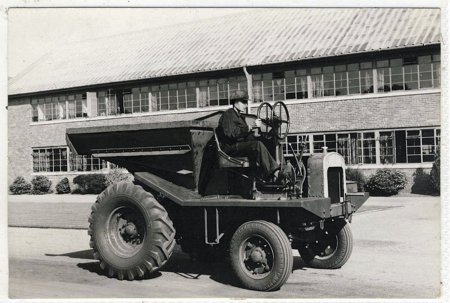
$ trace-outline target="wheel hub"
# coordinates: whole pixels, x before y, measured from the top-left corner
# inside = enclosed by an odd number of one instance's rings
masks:
[[[129,205],[120,207],[113,211],[110,217],[108,227],[108,233],[112,248],[114,249],[116,254],[124,257],[128,257],[137,253],[140,249],[145,238],[146,233],[145,226],[145,222],[138,210]]]
[[[127,222],[123,228],[122,227],[121,234],[127,236],[131,239],[133,239],[137,237],[139,235],[135,224],[131,222],[128,222],[128,224]]]
[[[271,247],[265,239],[257,237],[254,237],[246,241],[248,242],[244,246],[244,256],[243,261],[249,275],[256,277],[261,278],[268,274],[271,270],[273,263],[273,252]]]
[[[251,252],[250,257],[252,261],[256,263],[261,262],[266,259],[266,253],[259,247],[257,247]]]

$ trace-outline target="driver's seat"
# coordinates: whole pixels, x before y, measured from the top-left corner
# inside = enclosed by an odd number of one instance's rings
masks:
[[[216,129],[214,129],[214,137],[217,150],[217,159],[218,167],[221,168],[243,168],[250,167],[250,163],[248,157],[232,157],[225,153],[221,148]]]

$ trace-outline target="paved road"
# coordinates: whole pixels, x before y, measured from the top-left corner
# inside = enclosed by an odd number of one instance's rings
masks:
[[[362,212],[354,217],[352,227],[355,243],[353,255],[344,267],[338,270],[318,270],[305,267],[300,258],[295,254],[294,271],[287,282],[278,292],[262,293],[246,290],[236,287],[225,262],[209,263],[192,262],[187,256],[177,249],[165,268],[150,278],[139,281],[120,281],[106,277],[100,270],[89,249],[87,231],[73,229],[9,228],[10,282],[10,298],[17,298],[171,298],[204,298],[209,297],[246,298],[434,298],[439,295],[440,279],[440,198],[422,197],[411,198],[369,199]]]

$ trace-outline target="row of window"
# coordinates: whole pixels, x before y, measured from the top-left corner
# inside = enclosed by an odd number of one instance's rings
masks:
[[[304,146],[304,154],[309,155],[313,153],[322,153],[325,146],[328,151],[339,152],[345,159],[346,164],[385,164],[408,163],[420,163],[433,162],[440,143],[440,129],[409,129],[407,130],[393,130],[373,131],[341,133],[295,135],[289,135],[283,147],[284,153],[287,157],[299,153],[301,146]]]
[[[389,92],[401,90],[413,90],[435,88],[440,88],[440,55],[435,54],[423,56],[410,57],[327,66],[258,74],[252,75],[252,89],[255,102],[301,99]],[[109,89],[85,94],[65,95],[32,99],[32,121],[41,121],[127,114],[229,105],[232,93],[238,89],[247,91],[248,85],[245,76],[233,77],[138,87],[127,89]],[[87,94],[91,95],[88,105]]]
[[[33,149],[33,172],[83,172],[98,171],[110,168],[116,168],[116,166],[108,162],[91,156],[81,155],[76,155],[70,152],[67,147],[51,147],[49,148],[41,148]]]
[[[283,147],[284,154],[288,157],[299,153],[301,146],[304,146],[304,155],[323,152],[325,146],[329,152],[338,152],[344,157],[346,164],[384,164],[407,163],[420,163],[433,162],[440,143],[440,129],[422,129],[392,130],[338,133],[297,135],[289,135]],[[52,147],[50,148],[39,148],[33,149],[33,172],[68,172],[99,171],[105,169],[117,167],[103,160],[91,156],[81,155],[75,155],[69,151],[67,147]]]

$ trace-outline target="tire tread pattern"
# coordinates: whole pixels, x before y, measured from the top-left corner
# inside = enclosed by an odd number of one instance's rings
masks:
[[[244,223],[237,229],[231,240],[230,251],[230,257],[232,261],[232,268],[235,274],[243,286],[249,289],[263,291],[271,291],[279,289],[287,280],[292,272],[293,262],[292,248],[286,235],[280,227],[268,221],[259,220]],[[266,277],[258,281],[247,277],[246,274],[241,267],[239,257],[236,251],[240,244],[239,242],[244,238],[251,235],[253,231],[259,231],[255,234],[265,233],[275,237],[275,243],[272,243],[273,246],[280,245],[279,249],[281,252],[277,259],[279,268],[279,271],[271,273]],[[274,250],[278,250],[275,246]],[[247,236],[242,237],[243,234]]]
[[[138,277],[142,278],[147,273],[154,272],[163,266],[171,256],[175,245],[175,230],[172,222],[163,206],[158,203],[154,197],[140,186],[127,182],[121,182],[110,186],[101,193],[91,208],[91,213],[88,220],[89,224],[88,233],[90,237],[90,246],[94,252],[94,258],[100,261],[100,267],[107,272],[108,276],[112,277],[116,277],[120,280],[124,279],[133,280]],[[111,198],[119,195],[134,200],[141,204],[143,208],[147,210],[149,215],[148,218],[152,227],[152,240],[149,247],[147,244],[148,250],[138,264],[125,270],[108,263],[101,254],[96,237],[95,229],[99,214]]]

